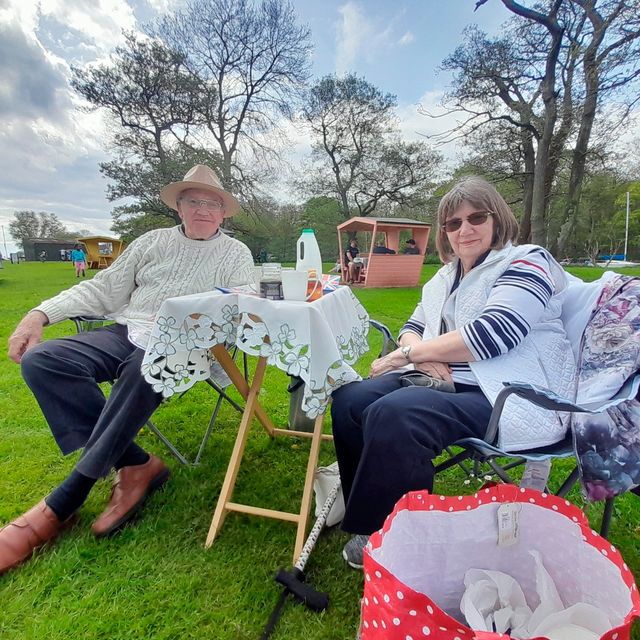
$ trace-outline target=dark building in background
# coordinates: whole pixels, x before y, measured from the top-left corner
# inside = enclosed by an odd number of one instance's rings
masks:
[[[44,250],[45,253],[44,260],[49,261],[62,261],[69,260],[70,252],[73,249],[76,242],[72,240],[40,239],[35,238],[31,238],[23,241],[25,259],[28,261],[36,261],[41,260],[41,255]]]

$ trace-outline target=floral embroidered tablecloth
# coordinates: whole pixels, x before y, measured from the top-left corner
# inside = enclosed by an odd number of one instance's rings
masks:
[[[212,358],[209,349],[217,344],[235,345],[249,355],[266,357],[268,362],[289,374],[300,377],[305,383],[302,409],[311,419],[324,411],[332,391],[345,383],[362,379],[351,366],[368,348],[369,316],[348,287],[341,287],[314,302],[274,301],[239,293],[224,293],[217,291],[167,299],[158,312],[141,368],[144,378],[165,397],[182,392],[210,376]]]

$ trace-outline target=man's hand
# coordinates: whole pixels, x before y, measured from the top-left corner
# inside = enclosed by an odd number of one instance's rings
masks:
[[[40,342],[42,338],[43,328],[48,322],[47,316],[43,313],[39,311],[31,311],[20,322],[13,333],[9,338],[8,343],[8,355],[15,363],[20,363],[23,355],[26,351]]]

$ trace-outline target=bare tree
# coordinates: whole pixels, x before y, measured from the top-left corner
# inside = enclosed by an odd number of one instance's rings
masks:
[[[508,172],[520,179],[523,192],[523,211],[520,228],[520,242],[528,241],[530,233],[536,150],[535,146],[541,135],[540,128],[541,122],[535,110],[540,91],[536,68],[539,57],[540,41],[545,39],[538,33],[526,33],[513,22],[501,38],[490,39],[475,26],[464,31],[465,42],[443,61],[443,69],[455,72],[453,86],[443,99],[452,112],[464,113],[463,123],[440,138],[439,143],[461,138],[465,140],[472,157],[488,145],[493,146],[493,163],[499,163],[502,156],[510,158],[514,144],[520,161],[517,166],[512,162],[502,177],[508,177]],[[513,40],[524,41],[524,46],[513,48]],[[484,173],[489,177],[493,172],[487,167]]]
[[[513,0],[501,0],[506,8],[517,15],[541,26],[547,31],[550,39],[545,58],[544,71],[540,83],[540,93],[544,107],[537,145],[534,173],[531,209],[531,236],[533,243],[546,244],[545,211],[546,199],[547,168],[551,158],[551,148],[557,116],[557,95],[556,88],[557,70],[564,30],[558,21],[558,13],[564,0],[554,0],[550,4],[547,12],[530,8]],[[485,4],[488,0],[478,0],[476,7]]]
[[[582,105],[579,130],[573,153],[571,173],[565,208],[564,221],[558,241],[559,251],[563,250],[576,225],[586,162],[591,137],[599,103],[603,98],[624,88],[640,76],[640,2],[636,0],[614,0],[602,2],[597,8],[597,0],[571,0],[582,8],[591,27],[585,40],[574,40],[575,46],[583,48],[582,65],[585,91]],[[631,103],[637,103],[640,98],[636,96]]]
[[[171,48],[181,52],[190,73],[201,84],[206,95],[199,108],[204,128],[213,139],[221,156],[221,178],[227,188],[245,189],[250,186],[261,161],[266,162],[274,156],[274,151],[263,136],[279,128],[281,116],[290,117],[295,109],[296,101],[309,76],[311,46],[309,29],[297,23],[297,17],[291,4],[285,0],[265,0],[257,4],[247,0],[190,0],[184,9],[162,19],[153,29]],[[246,157],[243,162],[240,155],[244,153]]]
[[[597,108],[596,98],[626,92],[623,97],[622,122],[637,98],[627,85],[636,78],[640,55],[628,55],[634,51],[640,1],[604,0],[545,0],[529,8],[525,2],[501,1],[514,14],[501,37],[490,39],[476,28],[465,32],[465,41],[442,65],[455,73],[453,87],[443,102],[452,110],[465,114],[464,121],[447,135],[473,141],[475,132],[484,131],[490,124],[519,132],[523,154],[523,176],[524,211],[521,223],[520,241],[531,239],[556,251],[562,251],[576,221],[586,158],[593,148],[592,134]],[[571,165],[571,178],[562,196],[567,200],[558,224],[555,208],[553,220],[548,216],[560,169],[563,173],[566,165]],[[600,61],[600,73],[595,73],[591,62],[596,32],[594,10],[596,3],[601,14],[610,20],[601,24],[603,42],[600,51],[609,51]],[[558,230],[564,222],[557,245],[553,227]],[[489,1],[478,0],[476,8]],[[601,123],[610,115],[600,114]],[[571,145],[575,139],[575,147],[572,154]]]
[[[400,140],[395,119],[396,96],[382,92],[362,78],[352,74],[343,77],[327,76],[319,80],[309,91],[301,116],[313,135],[312,166],[301,183],[302,188],[310,195],[335,197],[339,201],[343,218],[347,219],[353,215],[369,216],[383,201],[408,206],[419,191],[429,185],[435,176],[437,167],[441,159],[440,155],[422,143],[408,143]]]
[[[116,49],[109,63],[73,69],[72,87],[89,103],[88,110],[103,109],[109,113],[115,125],[111,145],[116,154],[116,159],[101,164],[101,172],[111,180],[107,188],[107,197],[112,201],[124,198],[135,198],[136,202],[115,209],[116,227],[123,222],[123,216],[151,215],[156,217],[161,227],[163,218],[174,224],[179,221],[178,215],[159,200],[158,193],[161,186],[182,177],[190,163],[190,157],[204,155],[193,150],[190,130],[202,123],[198,108],[204,100],[202,85],[185,69],[183,55],[168,48],[158,40],[126,32],[124,44]],[[204,153],[209,161],[217,159],[212,155]]]

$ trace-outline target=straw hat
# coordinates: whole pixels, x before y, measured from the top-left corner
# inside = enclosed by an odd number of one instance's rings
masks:
[[[161,190],[160,195],[163,202],[172,209],[177,210],[177,198],[182,191],[189,189],[197,189],[209,191],[215,194],[221,198],[224,204],[225,210],[224,217],[229,217],[235,215],[240,209],[240,205],[236,198],[224,189],[218,177],[213,170],[205,165],[195,165],[186,174],[183,181],[175,182],[166,186]]]

